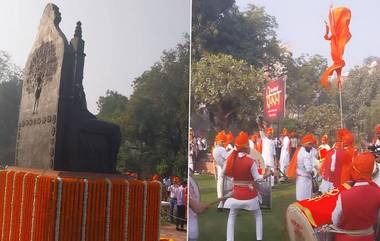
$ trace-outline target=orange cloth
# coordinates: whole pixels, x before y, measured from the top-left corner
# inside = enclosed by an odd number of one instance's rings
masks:
[[[309,133],[305,135],[301,138],[300,144],[301,142],[301,145],[304,145],[312,143],[312,144],[315,143],[315,139],[313,134]]]
[[[352,146],[354,144],[355,140],[354,136],[351,132],[347,132],[346,134],[342,136],[342,141],[344,146]]]
[[[219,131],[215,137],[215,142],[218,143],[222,142],[226,142],[226,135],[224,131],[220,131],[220,133]]]
[[[232,175],[233,166],[236,159],[239,151],[243,150],[243,149],[248,147],[249,143],[249,137],[247,133],[245,132],[240,132],[238,136],[235,139],[235,144],[236,150],[233,151],[228,157],[226,161],[226,164],[225,175],[230,176]]]
[[[373,169],[374,168],[375,158],[373,154],[369,152],[365,152],[361,154],[360,154],[355,157],[354,157],[352,165],[353,169],[352,172],[352,176],[353,180],[361,180],[363,179],[371,182]]]
[[[330,85],[327,77],[332,76],[334,71],[336,72],[338,81],[338,87],[341,87],[342,83],[340,82],[341,78],[342,69],[345,65],[345,61],[343,59],[344,50],[347,43],[351,38],[351,34],[349,28],[351,17],[351,12],[349,8],[343,7],[338,7],[336,8],[331,8],[329,14],[329,22],[331,30],[331,37],[328,36],[329,32],[329,27],[326,23],[326,33],[324,37],[326,40],[330,40],[331,44],[331,56],[333,61],[333,65],[328,68],[321,77],[320,82],[324,88],[329,89]]]
[[[300,148],[302,147],[298,147],[295,151],[290,162],[287,173],[288,178],[294,179],[295,177],[296,179],[297,160],[297,158]]]
[[[380,133],[380,124],[377,124],[375,128],[375,132],[378,133]]]

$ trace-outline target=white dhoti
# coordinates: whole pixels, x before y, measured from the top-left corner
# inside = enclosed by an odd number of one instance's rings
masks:
[[[296,200],[298,201],[311,198],[312,196],[312,181],[311,177],[297,176],[296,183]]]
[[[222,198],[223,196],[223,189],[224,185],[223,176],[223,169],[218,164],[217,167],[217,198]],[[219,202],[218,208],[223,208],[223,201]]]
[[[247,200],[240,200],[233,198],[228,198],[225,203],[224,207],[230,209],[227,225],[227,241],[234,241],[234,230],[236,218],[240,209],[244,209],[245,210],[250,211],[251,214],[255,216],[256,224],[256,236],[257,240],[262,240],[263,236],[263,228],[262,215],[259,204],[259,200],[257,196],[255,198]]]
[[[281,151],[280,160],[280,169],[283,175],[286,175],[288,166],[289,166],[289,153],[286,151]]]
[[[380,165],[379,163],[375,163],[374,172],[375,173],[376,171],[376,175],[373,177],[372,181],[376,183],[379,187],[380,185]]]

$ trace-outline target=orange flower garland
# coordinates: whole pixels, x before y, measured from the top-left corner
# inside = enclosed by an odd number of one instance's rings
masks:
[[[160,182],[144,182],[136,180],[127,180],[124,176],[66,172],[62,173],[51,171],[44,172],[30,169],[14,168],[0,171],[0,229],[2,241],[67,241],[76,240],[84,241],[88,240],[95,241],[141,241],[156,241],[159,237],[159,223],[161,186]]]

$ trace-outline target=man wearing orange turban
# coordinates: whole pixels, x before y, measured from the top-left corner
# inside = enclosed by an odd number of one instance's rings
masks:
[[[372,173],[374,165],[374,155],[368,152],[365,152],[354,157],[352,164],[353,171],[352,172],[352,178],[355,183],[353,187],[340,193],[337,200],[336,206],[332,214],[332,221],[335,226],[344,231],[354,231],[362,234],[358,236],[352,236],[345,234],[336,234],[335,241],[351,241],[355,240],[366,241],[375,241],[373,228],[377,221],[377,217],[380,207],[380,188],[375,184],[371,180]]]
[[[215,145],[212,152],[212,155],[215,161],[217,169],[217,197],[219,198],[223,198],[224,180],[223,170],[228,154],[224,147],[224,145],[227,139],[227,137],[224,131],[221,131],[216,135],[215,140]],[[218,211],[222,211],[223,207],[223,202],[220,202],[218,206]]]
[[[257,160],[248,155],[249,149],[249,139],[248,134],[241,131],[235,140],[236,151],[235,149],[228,158],[225,170],[225,175],[233,178],[234,187],[233,188],[233,195],[225,201],[224,207],[230,209],[227,225],[227,241],[234,241],[234,227],[236,218],[240,209],[245,209],[255,216],[256,224],[256,240],[262,240],[263,232],[262,214],[260,208],[258,194],[254,182],[260,179],[256,164]]]
[[[257,161],[257,163],[258,171],[260,175],[264,175],[265,167],[265,163],[263,158],[261,154],[258,150],[259,150],[258,145],[259,147],[259,133],[255,133],[250,137],[249,142],[249,154],[253,159]]]
[[[274,173],[275,165],[275,159],[276,154],[275,143],[273,139],[272,140],[273,133],[273,129],[270,127],[265,127],[262,123],[258,123],[259,130],[261,141],[262,139],[262,156],[264,160],[266,168],[270,170],[272,174]],[[271,181],[271,185],[274,186],[274,179],[272,176]]]
[[[302,137],[301,142],[302,146],[297,156],[297,164],[296,195],[296,200],[302,200],[306,199],[311,198],[312,192],[312,188],[313,166],[313,154],[311,150],[315,141],[314,134],[309,133]]]
[[[288,134],[288,130],[285,128],[283,128],[282,133],[283,138],[282,139],[281,144],[280,163],[280,170],[282,173],[283,174],[287,173],[287,169],[289,165],[290,153],[290,140]],[[284,178],[283,176],[282,179]]]
[[[323,193],[331,190],[350,179],[352,168],[352,158],[356,155],[356,151],[353,145],[355,141],[353,134],[348,130],[343,128],[336,131],[336,142],[331,150],[327,152],[325,159],[321,167],[321,172],[324,179],[328,185],[321,185],[320,190]]]
[[[230,131],[226,136],[226,141],[224,145],[225,149],[226,149],[227,153],[231,153],[232,152],[234,147],[233,146],[232,144],[234,140],[234,136],[232,132]]]

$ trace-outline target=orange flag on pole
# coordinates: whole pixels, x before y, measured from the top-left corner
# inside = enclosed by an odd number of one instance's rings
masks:
[[[326,89],[329,89],[330,85],[328,77],[333,75],[334,71],[336,72],[337,76],[337,84],[339,89],[342,85],[341,79],[342,69],[345,65],[345,61],[343,59],[344,50],[347,43],[351,38],[351,34],[349,28],[351,17],[351,10],[346,7],[338,7],[334,8],[330,8],[329,17],[329,23],[330,29],[326,22],[326,33],[324,37],[326,40],[330,40],[331,44],[331,56],[334,64],[327,69],[322,76],[320,80],[321,85]],[[329,29],[331,32],[331,36],[329,36]]]

